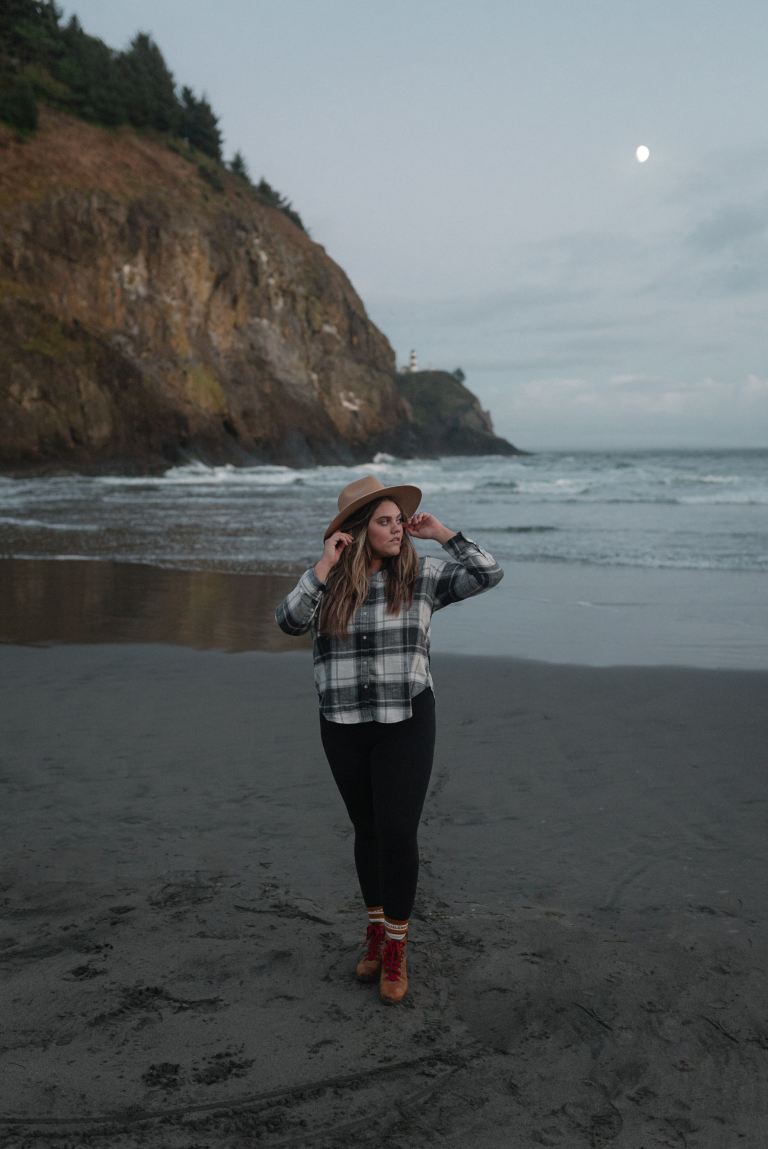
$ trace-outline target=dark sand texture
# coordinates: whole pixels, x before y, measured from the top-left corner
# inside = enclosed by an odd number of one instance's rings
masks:
[[[442,656],[433,659],[439,722],[438,752],[421,835],[423,864],[411,942],[412,993],[401,1008],[388,1008],[351,976],[364,928],[347,822],[319,746],[310,654],[223,654],[156,645],[0,647],[3,788],[0,953],[3,980],[0,1074],[0,1144],[15,1149],[92,1146],[192,1149],[251,1146],[466,1146],[763,1149],[768,1142],[768,936],[766,912],[768,673],[587,667]]]

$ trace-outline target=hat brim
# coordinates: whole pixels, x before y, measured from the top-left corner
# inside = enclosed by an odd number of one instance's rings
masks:
[[[398,503],[405,514],[409,518],[414,514],[420,503],[422,496],[422,490],[412,485],[399,485],[381,489],[371,494],[367,494],[353,501],[331,521],[324,535],[324,540],[340,528],[343,523],[360,508],[370,503],[389,498]]]

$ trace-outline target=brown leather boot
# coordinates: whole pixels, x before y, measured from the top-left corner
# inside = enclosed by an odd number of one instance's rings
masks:
[[[407,992],[408,986],[406,954],[407,940],[399,941],[387,939],[383,949],[379,991],[381,1000],[388,1004],[395,1004],[401,1002]]]
[[[383,923],[369,923],[366,935],[366,952],[357,964],[356,975],[359,980],[366,982],[375,981],[379,976],[382,958],[382,953],[385,937],[385,928]]]

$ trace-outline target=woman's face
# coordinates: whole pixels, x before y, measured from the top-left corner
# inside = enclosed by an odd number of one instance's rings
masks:
[[[396,556],[400,553],[405,527],[405,516],[397,504],[389,499],[384,499],[376,507],[368,523],[367,536],[374,557],[382,559]]]

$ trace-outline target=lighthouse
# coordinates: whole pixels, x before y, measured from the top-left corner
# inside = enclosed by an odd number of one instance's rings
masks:
[[[411,350],[410,352],[408,370],[410,373],[414,373],[418,371],[417,355],[415,350]]]

